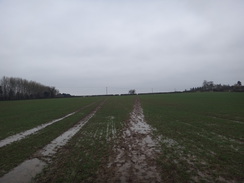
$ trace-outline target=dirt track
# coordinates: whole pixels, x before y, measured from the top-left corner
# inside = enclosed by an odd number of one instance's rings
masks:
[[[152,131],[151,127],[145,122],[142,108],[139,100],[137,100],[134,106],[134,109],[130,116],[130,119],[124,127],[122,135],[117,143],[113,148],[113,152],[109,158],[109,162],[99,173],[98,180],[97,178],[96,182],[133,182],[137,183],[150,182],[161,182],[161,176],[159,172],[159,168],[157,166],[156,159],[159,153],[158,148],[157,142],[153,140],[151,135]]]

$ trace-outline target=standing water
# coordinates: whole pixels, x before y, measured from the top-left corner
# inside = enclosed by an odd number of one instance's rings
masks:
[[[43,170],[43,168],[48,164],[38,158],[32,158],[34,159],[27,160],[2,177],[0,179],[0,183],[17,183],[15,182],[22,183],[26,183],[31,182],[33,178]],[[58,149],[65,145],[85,124],[93,117],[102,104],[100,104],[97,108],[74,126],[55,139],[41,150],[36,153],[37,154],[42,158],[48,160],[50,163],[51,159],[50,157],[52,157],[56,153]]]
[[[135,104],[128,123],[126,125],[121,138],[117,144],[113,149],[113,152],[110,158],[109,163],[105,169],[104,167],[104,172],[101,172],[97,181],[100,182],[138,182],[142,183],[149,182],[161,182],[161,177],[158,168],[156,164],[156,159],[158,155],[159,151],[159,146],[157,142],[152,137],[152,128],[145,121],[142,108],[138,99]]]
[[[70,116],[75,114],[75,112],[71,113],[61,118],[57,119],[54,120],[48,123],[43,124],[31,129],[17,134],[6,138],[0,141],[0,148],[7,145],[11,143],[22,139],[29,135],[33,134],[38,131],[48,126],[53,124],[66,118]]]

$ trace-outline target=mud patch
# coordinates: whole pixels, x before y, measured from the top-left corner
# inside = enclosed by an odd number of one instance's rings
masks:
[[[103,168],[102,172],[99,172],[99,177],[96,182],[141,182],[139,183],[148,182],[161,182],[161,177],[157,166],[156,159],[159,153],[159,146],[157,142],[152,137],[152,129],[145,121],[142,108],[139,100],[137,100],[134,106],[133,112],[131,113],[130,118],[124,129],[121,137],[118,143],[114,146],[112,155],[110,156],[108,165]]]

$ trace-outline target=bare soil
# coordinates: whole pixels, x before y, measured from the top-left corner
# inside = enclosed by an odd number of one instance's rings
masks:
[[[136,100],[134,107],[134,109],[130,115],[130,118],[127,122],[122,132],[122,134],[115,146],[114,146],[111,154],[109,158],[109,163],[101,168],[96,182],[130,182],[139,183],[150,182],[152,183],[161,182],[160,170],[158,166],[156,160],[159,154],[159,146],[156,140],[152,138],[152,129],[145,121],[142,108],[139,100]]]

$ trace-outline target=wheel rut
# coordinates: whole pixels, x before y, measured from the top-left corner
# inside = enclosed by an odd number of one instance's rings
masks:
[[[93,111],[71,128],[69,129],[43,148],[34,154],[32,159],[27,160],[22,163],[6,174],[2,177],[0,177],[0,183],[15,183],[17,179],[19,183],[22,183],[31,182],[34,177],[38,174],[42,172],[43,168],[49,163],[52,161],[52,158],[58,150],[59,149],[67,143],[95,114],[101,107],[104,103],[105,101],[101,103],[93,110]]]
[[[109,163],[101,169],[98,174],[99,174],[96,182],[133,182],[137,183],[152,182],[161,182],[161,177],[159,168],[157,164],[156,160],[160,152],[159,149],[159,145],[156,140],[152,139],[152,129],[149,124],[145,122],[143,111],[140,101],[137,99],[134,105],[134,108],[130,115],[130,118],[123,129],[121,137],[113,148],[112,154],[109,158]]]
[[[44,124],[38,126],[33,128],[19,133],[8,137],[0,141],[0,148],[10,144],[16,141],[22,140],[23,139],[32,134],[36,133],[41,130],[53,124],[63,120],[64,119],[71,116],[75,114],[79,111],[83,109],[92,105],[94,105],[94,103],[92,103],[76,111],[66,115],[60,118],[56,119]]]

